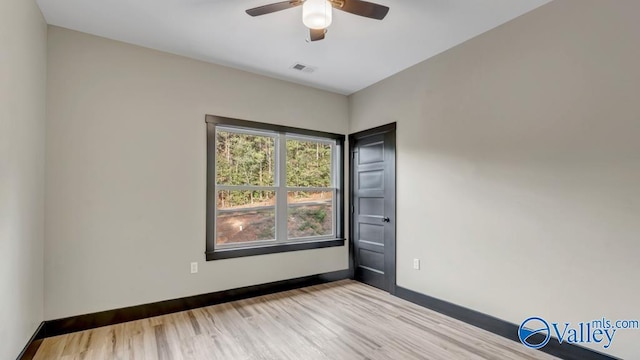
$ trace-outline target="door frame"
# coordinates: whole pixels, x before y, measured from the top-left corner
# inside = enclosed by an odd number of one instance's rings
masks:
[[[392,162],[393,175],[390,179],[392,183],[390,187],[393,191],[393,210],[392,217],[394,234],[393,239],[390,244],[385,244],[385,276],[387,278],[389,293],[395,296],[397,285],[396,281],[397,265],[397,206],[396,202],[397,194],[397,160],[396,135],[397,123],[393,122],[388,124],[350,134],[348,138],[348,158],[349,192],[348,196],[349,202],[349,207],[348,211],[349,217],[349,270],[351,279],[355,278],[355,250],[354,237],[354,190],[354,179],[353,175],[354,167],[354,144],[357,137],[376,135],[377,134],[391,132],[390,142],[394,151],[393,155],[388,159]],[[386,256],[387,251],[390,251],[390,257]]]

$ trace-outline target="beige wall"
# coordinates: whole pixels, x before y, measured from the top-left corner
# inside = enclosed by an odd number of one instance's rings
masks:
[[[351,133],[397,120],[398,194],[398,273],[398,285],[520,324],[528,316],[539,315],[553,321],[590,320],[604,316],[613,319],[640,319],[640,127],[640,28],[638,0],[558,0],[355,94],[350,97]],[[608,353],[630,359],[640,354],[640,331],[619,331]],[[422,259],[422,270],[412,270],[412,258]]]
[[[0,359],[15,359],[43,319],[43,253],[44,209],[44,151],[45,129],[46,47],[46,25],[40,12],[33,0],[2,0],[0,4]]]
[[[346,97],[289,83],[55,27],[50,27],[48,42],[48,100],[46,190],[45,318],[50,319],[122,307],[344,269],[348,268],[347,247],[331,248],[208,262],[204,261],[205,240],[206,140],[205,113],[346,134],[348,125],[348,101]],[[199,274],[190,275],[191,261],[199,261]]]

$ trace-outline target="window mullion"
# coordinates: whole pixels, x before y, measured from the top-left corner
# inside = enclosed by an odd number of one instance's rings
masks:
[[[333,191],[336,187],[286,187],[286,190],[290,192],[329,192]]]
[[[276,171],[278,179],[277,178],[276,207],[276,238],[277,242],[286,242],[288,237],[287,225],[288,221],[288,213],[287,194],[288,196],[286,185],[287,180],[286,173],[286,139],[284,134],[280,133],[278,136],[277,147],[277,167]]]
[[[277,187],[271,186],[262,186],[242,185],[215,185],[216,191],[241,191],[245,190],[262,191],[273,191],[277,190]]]

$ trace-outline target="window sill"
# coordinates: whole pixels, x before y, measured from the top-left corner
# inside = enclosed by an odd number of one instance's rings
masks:
[[[343,246],[346,240],[344,239],[334,239],[328,240],[307,242],[280,244],[265,246],[248,248],[230,249],[218,250],[210,252],[206,252],[206,260],[208,261],[244,257],[261,255],[295,251],[315,249],[331,247]]]

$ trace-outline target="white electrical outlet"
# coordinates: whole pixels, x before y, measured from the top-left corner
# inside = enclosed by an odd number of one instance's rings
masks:
[[[193,262],[192,261],[190,270],[191,274],[194,274],[198,272],[198,264],[197,262]]]
[[[418,270],[420,270],[420,259],[414,259],[413,262],[413,269]]]

